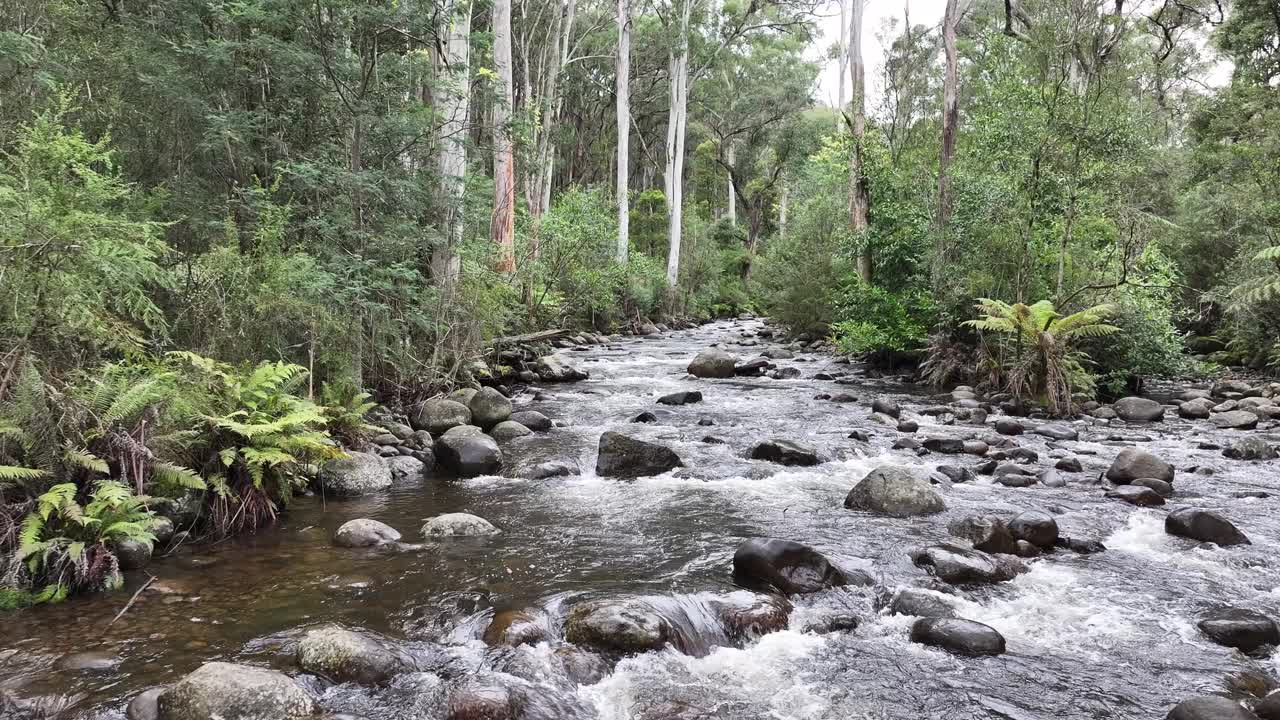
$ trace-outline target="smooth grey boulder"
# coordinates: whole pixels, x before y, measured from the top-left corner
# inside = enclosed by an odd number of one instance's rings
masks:
[[[1104,497],[1120,500],[1139,507],[1151,507],[1165,505],[1165,499],[1153,489],[1142,485],[1132,484],[1118,486],[1106,492]]]
[[[489,435],[499,442],[506,442],[521,437],[527,436],[533,434],[531,430],[518,422],[511,420],[506,420],[499,423],[489,430]]]
[[[466,404],[451,399],[437,398],[425,401],[418,406],[411,418],[411,423],[416,430],[424,430],[434,435],[438,435],[454,427],[471,423],[471,413]]]
[[[942,594],[919,588],[904,588],[897,591],[889,602],[888,611],[892,614],[921,617],[934,617],[949,618],[957,616],[955,608]]]
[[[912,627],[910,637],[913,642],[940,648],[957,655],[972,656],[991,656],[1004,654],[1006,646],[1004,637],[992,627],[978,622],[959,618],[925,617],[916,621]]]
[[[550,430],[553,426],[552,420],[542,413],[536,411],[526,410],[511,413],[510,420],[517,422],[529,429],[536,432],[542,432]]]
[[[404,655],[395,651],[382,639],[365,633],[352,631],[335,624],[327,624],[307,631],[298,643],[296,655],[299,668],[337,683],[352,683],[366,685],[383,685],[399,674],[414,668]]]
[[[492,387],[483,387],[466,403],[471,417],[470,423],[487,430],[504,421],[508,420],[512,414],[512,402],[505,396]]]
[[[947,528],[951,535],[970,541],[974,548],[981,551],[991,553],[1016,554],[1017,550],[1016,539],[1003,520],[993,516],[972,515],[949,522]]]
[[[788,466],[810,466],[817,465],[820,461],[816,450],[809,446],[789,440],[777,438],[756,444],[752,449],[750,455],[751,459],[764,460]]]
[[[971,584],[994,583],[1010,580],[1028,569],[1017,558],[1007,555],[991,555],[984,552],[948,544],[940,544],[927,547],[912,554],[914,564],[927,569],[937,578],[950,584]]]
[[[1187,419],[1206,419],[1210,417],[1212,408],[1214,404],[1209,398],[1199,398],[1182,402],[1178,405],[1178,413],[1180,417]]]
[[[1242,544],[1250,544],[1249,538],[1231,522],[1216,512],[1197,508],[1182,508],[1169,513],[1165,521],[1165,530],[1168,534],[1204,542],[1210,542],[1222,546],[1228,546]]]
[[[1225,697],[1215,696],[1204,696],[1187,699],[1181,702],[1168,713],[1165,720],[1259,720],[1257,715],[1247,710],[1238,703]]]
[[[339,547],[358,548],[376,546],[396,542],[401,539],[401,534],[393,528],[379,521],[366,518],[359,518],[348,521],[338,528],[333,538],[333,543]]]
[[[599,443],[596,471],[598,476],[605,477],[634,478],[661,474],[677,467],[682,467],[683,463],[675,452],[665,446],[636,439],[610,431],[602,434]]]
[[[833,587],[849,584],[846,575],[823,555],[811,547],[787,540],[757,538],[744,541],[736,550],[732,561],[734,581],[741,586],[762,591],[789,594],[806,594]]]
[[[576,475],[580,475],[580,470],[576,463],[571,462],[547,461],[522,470],[518,475],[523,478],[535,480]]]
[[[146,690],[134,696],[130,701],[126,709],[126,720],[160,720],[158,701],[160,695],[166,690],[168,686],[158,686]]]
[[[1249,430],[1256,428],[1259,421],[1258,414],[1245,410],[1234,410],[1213,415],[1209,421],[1215,426],[1221,429]]]
[[[565,621],[565,637],[569,642],[603,651],[633,654],[660,649],[672,640],[673,633],[670,623],[655,609],[648,604],[638,600],[620,599],[588,602],[575,605],[569,612]]]
[[[1250,653],[1263,647],[1280,645],[1280,629],[1272,619],[1255,611],[1238,608],[1225,608],[1212,611],[1203,616],[1197,624],[1200,630],[1216,643],[1238,649],[1246,653]]]
[[[1137,478],[1151,477],[1171,483],[1174,481],[1175,469],[1172,465],[1150,453],[1136,448],[1126,448],[1121,451],[1107,471],[1106,477],[1114,483],[1121,484],[1126,484]]]
[[[688,373],[701,378],[734,378],[737,362],[734,356],[723,350],[716,348],[710,348],[697,354],[687,367]]]
[[[495,439],[485,435],[476,427],[474,431],[462,429],[470,426],[460,426],[447,432],[437,440],[434,447],[436,459],[442,467],[461,478],[466,478],[496,474],[501,471],[503,457]]]
[[[1073,441],[1077,440],[1079,436],[1078,431],[1069,426],[1061,424],[1048,424],[1039,426],[1034,430],[1035,434],[1059,441]]]
[[[581,369],[558,354],[554,354],[541,357],[536,362],[533,370],[539,379],[545,382],[571,382],[589,379],[589,373]]]
[[[407,455],[398,455],[398,456],[387,458],[386,461],[392,477],[397,479],[417,477],[423,474],[426,469],[426,463],[415,457]]]
[[[375,454],[351,451],[347,453],[347,457],[330,460],[321,467],[318,477],[318,482],[327,493],[343,496],[356,496],[390,488],[393,480],[390,467],[385,459]]]
[[[1147,423],[1160,421],[1163,417],[1165,410],[1163,405],[1147,398],[1135,397],[1127,397],[1114,402],[1112,407],[1121,420],[1131,423]]]
[[[124,539],[112,543],[112,550],[117,559],[120,570],[136,570],[147,566],[152,558],[153,547],[151,541],[138,539]]]
[[[1007,523],[1009,530],[1016,539],[1025,541],[1040,548],[1048,548],[1053,547],[1059,536],[1059,528],[1054,518],[1045,512],[1031,510],[1020,513]]]
[[[901,411],[897,402],[889,398],[879,397],[872,401],[872,411],[876,413],[880,413],[896,419],[900,417]]]
[[[945,510],[945,503],[928,481],[919,477],[905,467],[885,465],[874,469],[849,491],[844,503],[846,508],[897,517],[905,517],[938,513]]]
[[[315,712],[315,704],[311,697],[300,685],[283,673],[259,667],[221,662],[208,662],[166,689],[158,698],[159,718],[163,720],[304,720]]]
[[[422,527],[421,532],[424,537],[431,538],[462,536],[485,536],[498,534],[502,531],[488,521],[478,516],[467,513],[448,513],[431,517]]]

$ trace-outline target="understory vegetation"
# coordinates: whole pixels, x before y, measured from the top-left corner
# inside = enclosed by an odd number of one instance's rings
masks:
[[[824,108],[814,96],[820,3],[797,0],[710,4],[686,0],[631,5],[573,0],[402,3],[385,0],[88,3],[57,0],[0,5],[0,514],[0,608],[118,586],[121,544],[155,542],[166,508],[194,506],[203,537],[255,530],[271,523],[325,462],[362,443],[374,403],[399,409],[475,378],[471,370],[494,338],[555,327],[616,331],[762,311],[798,338],[831,339],[839,351],[940,384],[974,383],[1066,415],[1084,400],[1125,395],[1150,376],[1209,372],[1228,365],[1275,373],[1280,363],[1280,25],[1267,0],[1148,2],[1135,14],[1109,2],[1028,1],[1013,19],[1009,3],[951,0],[941,27],[891,20],[876,29],[886,53],[867,74],[859,47],[837,39],[828,59],[856,81],[852,102]],[[620,37],[645,52],[620,51]]]

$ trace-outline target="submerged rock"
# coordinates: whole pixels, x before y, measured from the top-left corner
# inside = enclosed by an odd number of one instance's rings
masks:
[[[808,546],[787,540],[773,539],[752,539],[744,542],[738,547],[733,558],[733,576],[736,583],[755,590],[776,591],[785,594],[803,594],[848,584],[848,579],[842,571],[831,564],[825,556]]]
[[[132,698],[126,708],[126,720],[160,720],[158,698],[166,690],[168,686],[159,686],[143,691]]]
[[[524,608],[503,610],[496,613],[483,633],[483,640],[490,645],[517,646],[523,644],[536,644],[550,639],[550,621],[545,611],[537,608]]]
[[[1272,619],[1258,612],[1237,608],[1224,608],[1207,613],[1198,623],[1198,628],[1216,643],[1235,648],[1247,653],[1252,652],[1265,646],[1280,645],[1280,629]]]
[[[393,480],[390,467],[385,459],[372,453],[349,452],[346,457],[328,461],[321,467],[318,477],[318,481],[325,491],[336,495],[347,496],[356,496],[390,488]]]
[[[698,403],[703,401],[703,394],[699,391],[680,391],[660,397],[657,401],[659,404],[677,406]]]
[[[759,443],[752,448],[750,455],[751,459],[764,460],[790,466],[812,466],[820,463],[816,450],[808,446],[787,439],[772,439],[767,441]]]
[[[1223,546],[1242,544],[1250,544],[1249,538],[1228,520],[1216,512],[1195,508],[1182,508],[1170,513],[1165,520],[1165,533],[1204,542],[1210,542]]]
[[[348,682],[367,685],[379,685],[387,683],[394,676],[412,668],[406,658],[393,650],[381,639],[368,634],[355,632],[334,624],[328,624],[307,631],[299,642],[296,655],[299,667],[306,671],[339,683]]]
[[[393,528],[379,521],[365,518],[349,520],[337,529],[333,538],[333,543],[339,547],[354,548],[369,547],[396,542],[401,539],[401,534]]]
[[[911,631],[911,641],[940,648],[956,654],[968,656],[988,656],[999,655],[1005,652],[1005,639],[1000,633],[990,626],[974,621],[956,618],[922,617],[913,624]]]
[[[942,499],[926,480],[920,478],[904,467],[884,465],[874,469],[849,491],[844,504],[846,508],[899,517],[905,517],[938,513],[946,509]]]
[[[666,619],[653,608],[644,603],[625,600],[605,600],[584,603],[574,606],[570,611],[565,621],[565,637],[569,642],[609,652],[632,654],[661,649],[672,639],[672,628]]]
[[[315,706],[311,696],[296,682],[282,673],[258,667],[221,662],[211,662],[203,665],[161,693],[158,700],[160,720],[303,720],[313,714]]]
[[[634,478],[661,474],[677,467],[682,467],[683,463],[675,452],[664,446],[632,438],[615,432],[610,431],[602,434],[599,443],[596,471],[600,477]]]

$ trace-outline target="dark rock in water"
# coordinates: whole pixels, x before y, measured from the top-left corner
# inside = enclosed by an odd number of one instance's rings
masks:
[[[1125,448],[1118,455],[1106,473],[1106,477],[1114,483],[1121,484],[1126,484],[1137,478],[1150,477],[1172,483],[1174,478],[1175,470],[1173,466],[1148,452],[1135,448]]]
[[[1078,439],[1079,435],[1075,429],[1065,425],[1056,424],[1040,425],[1035,430],[1036,434],[1059,441],[1074,441]]]
[[[596,472],[600,477],[634,478],[661,474],[677,467],[682,467],[683,463],[675,452],[664,446],[635,439],[610,431],[602,434],[599,445]]]
[[[457,433],[449,431],[435,442],[435,458],[441,466],[461,478],[467,478],[500,473],[502,465],[502,453],[494,439],[479,433]]]
[[[857,397],[847,393],[836,393],[829,398],[830,402],[843,404],[852,403],[857,401]]]
[[[989,446],[985,441],[979,440],[965,440],[963,443],[963,450],[965,454],[973,455],[981,457],[986,455],[989,451]]]
[[[1254,712],[1260,720],[1280,720],[1280,692],[1272,692],[1254,707]]]
[[[1223,455],[1231,459],[1249,461],[1268,461],[1280,458],[1280,450],[1268,443],[1261,437],[1253,436],[1236,441],[1223,451]]]
[[[998,433],[1011,436],[1024,434],[1025,428],[1021,422],[1015,419],[1002,417],[997,419],[995,423],[995,428]]]
[[[930,437],[923,441],[923,446],[931,451],[946,454],[959,454],[964,452],[964,442],[956,438]]]
[[[774,379],[794,379],[800,377],[801,373],[799,369],[794,367],[782,367],[771,371],[768,375]]]
[[[1168,713],[1165,720],[1258,720],[1257,716],[1244,708],[1236,702],[1224,697],[1212,696],[1201,696],[1182,701]]]
[[[1280,645],[1280,629],[1272,619],[1258,612],[1237,608],[1224,608],[1207,613],[1198,623],[1200,630],[1216,643],[1238,649],[1244,652],[1249,653],[1265,646]]]
[[[471,424],[471,412],[465,404],[450,399],[432,399],[421,403],[416,409],[411,419],[414,429],[427,431],[434,435],[438,435],[455,426]]]
[[[538,464],[521,472],[520,477],[533,480],[576,475],[581,473],[576,463],[571,462],[550,461]]]
[[[635,423],[653,423],[658,421],[658,418],[653,412],[645,411],[632,418],[630,422]]]
[[[487,430],[504,421],[508,420],[512,414],[512,404],[510,400],[495,389],[490,387],[483,387],[468,401],[468,408],[471,414],[471,423]]]
[[[647,604],[636,600],[621,599],[593,601],[575,605],[569,612],[565,622],[565,637],[570,642],[603,651],[633,654],[660,649],[672,640],[673,632],[670,624],[658,611]]]
[[[1259,419],[1257,415],[1251,412],[1244,410],[1234,410],[1215,415],[1210,418],[1210,422],[1217,427],[1221,429],[1229,429],[1246,430],[1253,429],[1257,426]]]
[[[872,411],[883,414],[896,419],[900,417],[901,410],[897,402],[891,399],[882,397],[879,397],[872,401]]]
[[[1000,465],[997,460],[989,460],[976,466],[976,472],[981,475],[988,476],[993,475]]]
[[[944,649],[955,654],[969,656],[990,656],[999,655],[1005,652],[1005,640],[999,632],[989,626],[974,621],[956,618],[925,617],[916,621],[911,630],[911,641]]]
[[[1042,548],[1031,543],[1025,540],[1016,540],[1017,548],[1016,555],[1021,558],[1034,558],[1042,555]]]
[[[948,523],[947,529],[950,534],[970,541],[977,550],[990,553],[1016,554],[1016,539],[1001,518],[991,516],[972,515]]]
[[[975,478],[973,472],[966,468],[950,465],[940,465],[935,469],[941,474],[949,479],[952,483],[963,483],[972,482]]]
[[[715,426],[715,421],[710,418],[704,417],[700,418],[697,424],[703,427]]]
[[[273,720],[304,720],[314,713],[315,705],[310,695],[296,682],[282,673],[258,667],[220,662],[208,662],[159,694],[158,703],[160,720],[260,720],[266,718]]]
[[[995,468],[994,474],[996,482],[1007,487],[1030,487],[1038,482],[1038,477],[1030,470],[1013,464],[1005,463]]]
[[[558,355],[548,355],[538,359],[534,366],[534,371],[542,382],[570,382],[588,379],[589,374]]]
[[[376,520],[364,518],[349,520],[338,528],[333,538],[333,543],[339,547],[358,548],[376,546],[395,542],[401,540],[401,534],[389,526]]]
[[[523,703],[523,698],[495,676],[475,675],[468,678],[450,692],[445,720],[518,720],[522,714],[520,708]]]
[[[1105,547],[1101,542],[1094,540],[1089,540],[1060,536],[1055,543],[1055,547],[1069,550],[1081,554],[1095,554],[1105,551]]]
[[[846,508],[865,511],[897,517],[904,517],[942,512],[945,508],[942,498],[935,492],[927,481],[916,476],[909,470],[903,467],[886,465],[872,469],[848,494],[844,504]]]
[[[813,466],[819,463],[817,452],[812,448],[793,441],[782,439],[772,439],[767,441],[759,443],[752,448],[750,455],[751,459],[764,460],[790,466]]]
[[[827,558],[811,547],[791,541],[775,539],[750,539],[739,545],[733,558],[733,578],[736,583],[747,588],[769,592],[775,591],[785,594],[806,594],[832,587],[849,584],[845,574],[829,562]]]
[[[912,438],[904,437],[895,441],[891,448],[896,449],[923,450],[923,447],[920,442]]]
[[[1082,462],[1078,459],[1073,457],[1071,458],[1064,458],[1058,461],[1055,465],[1055,469],[1063,472],[1078,473],[1083,471]]]
[[[1222,380],[1213,385],[1210,392],[1213,397],[1227,397],[1231,395],[1242,395],[1251,389],[1248,383],[1240,380]]]
[[[1059,531],[1056,521],[1046,513],[1038,511],[1024,511],[1008,522],[1008,529],[1015,539],[1026,541],[1040,548],[1046,548],[1053,547],[1059,536]]]
[[[702,443],[716,445],[721,445],[726,444],[727,441],[717,437],[709,435],[702,437],[701,441]]]
[[[776,595],[741,592],[734,592],[718,598],[711,603],[718,620],[727,637],[734,640],[743,640],[786,629],[793,607],[789,601]]]
[[[535,411],[527,410],[525,411],[513,412],[510,417],[510,420],[517,422],[529,429],[536,432],[541,432],[550,430],[553,426],[551,419],[542,413]]]
[[[524,644],[534,644],[551,639],[550,622],[545,611],[535,608],[501,610],[496,613],[483,633],[483,641],[492,646],[502,645],[515,647]]]
[[[979,551],[946,544],[929,546],[912,554],[912,559],[916,565],[930,570],[935,577],[950,584],[966,584],[993,583],[1010,580],[1026,570],[1025,565],[1015,558],[1005,555],[995,556]]]
[[[1126,397],[1115,402],[1112,407],[1121,420],[1131,423],[1147,423],[1159,421],[1163,418],[1165,410],[1161,404],[1150,399],[1137,397]]]
[[[757,376],[762,375],[769,369],[773,367],[772,363],[766,358],[761,357],[736,365],[734,369],[734,374],[740,376]]]
[[[1163,498],[1171,498],[1174,494],[1174,490],[1172,485],[1164,481],[1153,478],[1139,478],[1131,481],[1130,486],[1135,486],[1149,488]]]
[[[372,453],[349,452],[346,457],[328,461],[322,466],[318,475],[318,482],[330,495],[355,496],[387,489],[392,485],[393,480],[389,465],[386,460]]]
[[[159,720],[158,697],[166,690],[168,686],[161,686],[151,688],[140,693],[133,697],[126,708],[126,720]]]
[[[666,405],[681,405],[692,404],[702,402],[703,396],[700,391],[681,391],[660,397],[657,402]]]
[[[698,353],[688,366],[687,370],[689,374],[702,378],[730,378],[734,376],[737,363],[734,357],[723,350],[712,348]]]
[[[1250,544],[1248,537],[1225,518],[1216,512],[1195,508],[1181,508],[1170,513],[1165,520],[1165,533],[1204,542],[1211,542],[1221,546],[1228,546],[1240,544]]]
[[[918,431],[919,427],[917,422],[909,419],[900,420],[897,425],[897,431],[905,433],[914,433]]]
[[[999,459],[1008,460],[1019,463],[1032,464],[1039,462],[1039,456],[1037,452],[1029,448],[1019,447],[1014,446],[1003,449],[996,457]]]
[[[1121,485],[1106,492],[1104,497],[1120,500],[1141,507],[1150,507],[1165,505],[1165,499],[1150,488],[1138,485]]]
[[[951,618],[957,616],[954,606],[939,594],[918,588],[903,588],[895,593],[888,606],[889,614],[923,617]]]
[[[112,543],[112,550],[116,557],[121,570],[136,570],[146,567],[151,561],[153,548],[151,541],[136,539],[124,539]]]
[[[348,682],[369,685],[382,685],[398,674],[412,669],[411,663],[401,654],[396,652],[382,639],[366,633],[357,633],[334,624],[328,624],[309,630],[299,641],[296,655],[299,668],[338,683]]]
[[[865,431],[856,430],[849,433],[848,438],[856,440],[865,443],[870,441],[870,437]]]

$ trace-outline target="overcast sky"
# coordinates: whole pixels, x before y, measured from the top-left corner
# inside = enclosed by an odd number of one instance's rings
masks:
[[[946,0],[865,0],[863,38],[864,60],[867,66],[867,107],[873,107],[879,98],[881,91],[879,80],[883,56],[883,48],[876,36],[886,21],[894,17],[902,28],[904,11],[909,9],[912,25],[934,26],[939,24],[945,9]],[[823,52],[839,40],[841,32],[840,14],[838,0],[832,0],[819,24],[819,28],[823,35],[818,52]],[[825,62],[819,78],[816,99],[823,104],[836,105],[838,86],[838,65],[833,59]],[[849,80],[846,75],[846,101],[850,92]],[[854,0],[843,0],[848,4]]]

